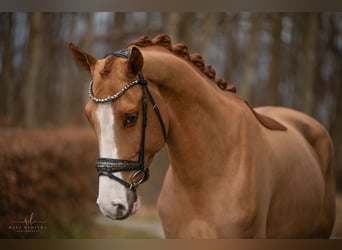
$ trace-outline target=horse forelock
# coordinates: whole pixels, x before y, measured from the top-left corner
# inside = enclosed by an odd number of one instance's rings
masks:
[[[108,56],[106,59],[104,66],[100,72],[99,74],[101,75],[102,79],[103,79],[107,78],[110,73],[112,69],[113,60],[113,56]]]
[[[129,46],[147,47],[152,46],[159,46],[163,47],[167,49],[174,54],[182,58],[198,68],[205,76],[217,84],[220,89],[228,91],[235,93],[236,89],[234,85],[226,83],[228,82],[222,78],[216,76],[216,72],[214,68],[210,64],[206,64],[205,61],[201,55],[197,53],[190,54],[187,46],[182,43],[172,44],[171,38],[165,34],[160,34],[151,39],[150,37],[146,36],[142,36],[135,40],[129,43],[128,47]]]

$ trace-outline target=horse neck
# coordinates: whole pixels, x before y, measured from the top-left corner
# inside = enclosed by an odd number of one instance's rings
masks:
[[[160,94],[166,104],[169,123],[168,147],[171,166],[174,172],[187,183],[205,179],[210,181],[209,176],[213,175],[215,171],[219,174],[224,170],[227,160],[232,154],[236,154],[244,151],[239,148],[248,143],[246,139],[246,135],[240,132],[241,129],[248,131],[255,131],[253,127],[255,123],[248,121],[252,118],[250,112],[242,99],[232,93],[222,91],[212,82],[201,74],[194,66],[182,59],[167,53],[146,52],[144,55],[144,73],[148,79],[156,83]],[[244,125],[249,128],[244,129]]]
[[[172,109],[176,110],[180,109],[184,112],[189,111],[195,107],[202,106],[210,107],[212,98],[208,97],[213,95],[213,92],[217,91],[217,86],[198,71],[196,67],[183,59],[163,50],[152,50],[144,49],[144,66],[143,71],[147,78],[156,84],[164,100],[172,105]]]

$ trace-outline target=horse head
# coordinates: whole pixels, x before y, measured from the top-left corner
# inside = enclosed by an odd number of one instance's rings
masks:
[[[92,80],[89,86],[89,93],[90,99],[85,108],[85,113],[97,136],[99,148],[99,158],[96,163],[99,176],[99,186],[97,202],[102,214],[112,219],[124,219],[136,212],[138,205],[136,190],[139,184],[147,180],[149,176],[149,166],[156,152],[160,150],[164,144],[167,136],[165,122],[166,114],[160,112],[159,108],[165,111],[165,105],[160,96],[157,89],[146,79],[142,72],[144,61],[141,51],[135,46],[108,54],[103,59],[97,59],[71,43],[69,47],[74,60],[80,69],[87,71],[91,74]]]

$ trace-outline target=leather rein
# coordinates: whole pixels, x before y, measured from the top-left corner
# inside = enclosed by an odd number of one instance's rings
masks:
[[[149,176],[149,169],[145,165],[144,159],[145,153],[145,139],[147,123],[147,107],[148,109],[146,93],[150,101],[160,123],[165,141],[166,141],[166,129],[160,112],[147,85],[148,85],[148,81],[144,77],[143,73],[141,71],[138,75],[138,79],[130,82],[115,94],[106,98],[95,98],[93,91],[93,80],[90,82],[88,91],[90,99],[98,104],[115,101],[124,94],[127,90],[136,85],[140,85],[142,89],[142,105],[143,109],[142,130],[142,135],[139,153],[139,157],[137,161],[107,158],[98,158],[96,161],[96,168],[99,176],[106,176],[116,181],[134,193],[134,203],[137,200],[136,187],[140,184],[148,180]],[[131,178],[132,180],[142,174],[142,178],[135,182],[128,182],[114,175],[113,173],[123,171],[136,171]],[[110,53],[105,56],[111,55],[123,58],[128,59],[131,53],[131,49],[124,49]]]

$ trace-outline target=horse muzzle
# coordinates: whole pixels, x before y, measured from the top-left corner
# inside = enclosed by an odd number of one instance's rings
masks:
[[[138,209],[139,205],[139,201],[138,200],[129,202],[129,203],[122,201],[123,202],[118,201],[104,202],[100,199],[98,199],[97,202],[99,209],[104,216],[110,219],[115,220],[123,220],[136,213]]]
[[[135,188],[133,190],[128,188],[120,182],[114,180],[106,175],[99,175],[99,188],[98,197],[96,202],[102,214],[107,217],[114,220],[122,220],[128,217],[136,212],[139,204],[138,199]],[[121,173],[115,173],[116,177],[121,179]]]

